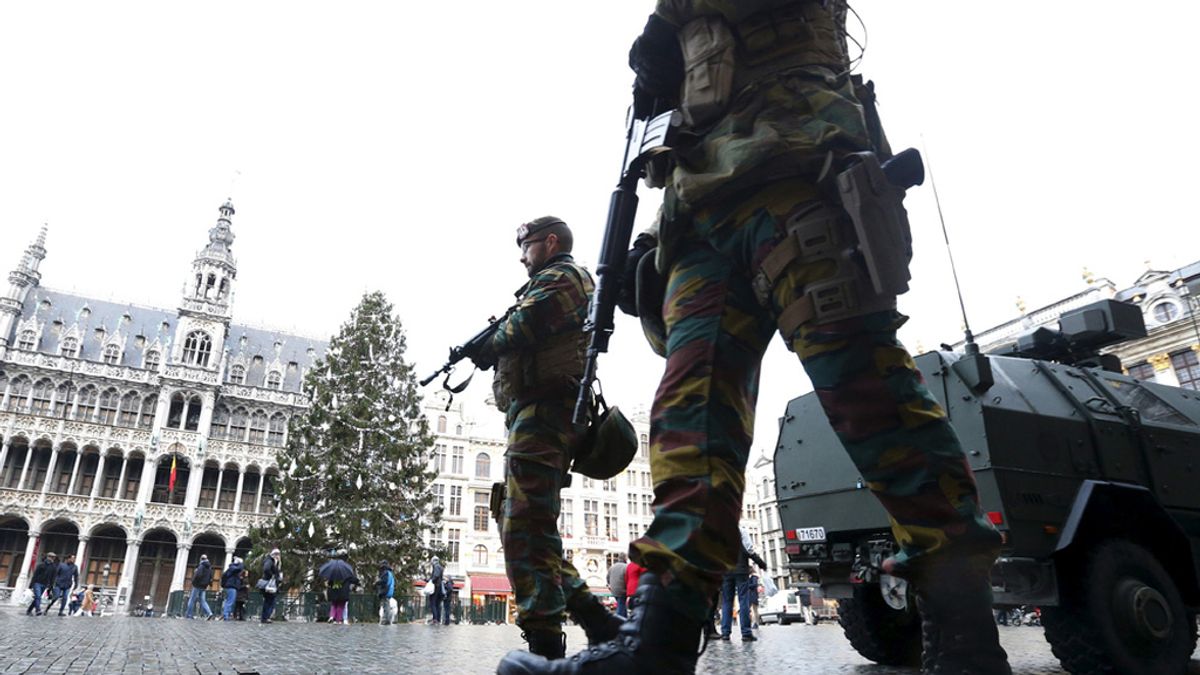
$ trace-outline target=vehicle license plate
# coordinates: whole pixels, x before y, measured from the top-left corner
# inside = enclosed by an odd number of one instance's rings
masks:
[[[822,542],[826,540],[826,534],[823,527],[812,527],[810,528],[801,528],[796,530],[797,540],[803,542]]]

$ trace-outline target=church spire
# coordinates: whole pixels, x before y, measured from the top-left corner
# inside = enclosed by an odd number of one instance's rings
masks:
[[[48,226],[44,223],[36,240],[27,247],[16,269],[11,271],[8,278],[10,286],[6,293],[0,298],[0,355],[4,350],[16,321],[31,290],[39,284],[41,279],[39,268],[46,255],[45,245]]]

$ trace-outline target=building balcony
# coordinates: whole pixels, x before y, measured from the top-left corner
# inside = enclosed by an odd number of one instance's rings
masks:
[[[163,371],[163,377],[186,382],[213,385],[219,385],[218,375],[215,371],[176,364],[172,364],[165,367]]]
[[[81,374],[123,381],[148,384],[155,381],[157,374],[151,370],[121,365],[115,365],[50,354],[14,349],[9,349],[5,359],[7,363],[72,374]]]
[[[308,400],[304,395],[293,392],[237,384],[223,383],[221,392],[222,399],[241,399],[241,400],[303,408],[308,406]]]

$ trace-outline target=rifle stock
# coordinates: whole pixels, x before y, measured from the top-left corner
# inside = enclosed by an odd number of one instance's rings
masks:
[[[681,121],[681,115],[673,110],[654,116],[639,118],[630,109],[621,177],[611,196],[596,274],[596,282],[583,331],[589,335],[584,372],[580,384],[573,416],[573,423],[580,426],[587,423],[589,395],[595,381],[598,355],[607,351],[614,326],[615,307],[620,293],[626,253],[630,244],[638,204],[637,181],[645,176],[647,163],[655,156],[668,150]]]

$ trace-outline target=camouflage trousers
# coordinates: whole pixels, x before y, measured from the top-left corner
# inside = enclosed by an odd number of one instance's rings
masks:
[[[783,224],[791,213],[819,197],[808,184],[781,181],[730,208],[697,211],[670,267],[664,308],[668,362],[651,411],[650,460],[655,489],[654,518],[644,537],[630,544],[631,558],[663,575],[678,607],[702,622],[723,574],[736,563],[746,466],[752,439],[761,360],[775,332],[778,312],[804,293],[804,286],[832,275],[833,265],[819,261],[794,260],[773,290],[770,308],[759,304],[750,281],[760,262],[785,235]],[[900,548],[894,572],[902,575],[932,556],[952,551],[968,554],[989,566],[999,549],[999,535],[979,510],[976,483],[956,435],[895,333],[907,318],[892,309],[824,325],[806,324],[784,340],[802,363],[837,434],[868,485],[889,512]]]
[[[516,600],[518,625],[525,630],[560,631],[567,603],[586,600],[591,592],[572,564],[564,560],[562,543],[557,524],[561,506],[560,492],[571,461],[570,450],[578,440],[571,424],[574,400],[551,400],[528,404],[514,403],[508,413],[508,447],[505,455],[507,496],[504,507],[501,535],[507,572]]]

